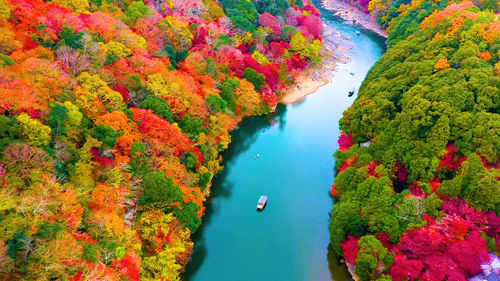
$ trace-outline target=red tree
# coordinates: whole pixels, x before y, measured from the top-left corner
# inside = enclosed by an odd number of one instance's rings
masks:
[[[268,27],[272,30],[274,36],[279,38],[280,35],[281,37],[281,27],[276,17],[271,14],[266,12],[267,13],[260,14],[259,17],[258,22],[261,26]]]
[[[357,254],[359,250],[358,242],[360,239],[360,237],[353,236],[348,234],[348,238],[341,243],[341,246],[343,250],[343,255],[342,255],[345,259],[346,262],[352,265],[355,264],[355,261],[357,257]]]

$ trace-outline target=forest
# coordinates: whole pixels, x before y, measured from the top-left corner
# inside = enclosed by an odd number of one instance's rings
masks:
[[[191,235],[200,225],[213,177],[222,169],[220,152],[226,149],[231,141],[230,133],[243,118],[271,112],[285,91],[296,82],[296,76],[320,60],[322,46],[320,14],[318,10],[300,1],[272,0],[253,1],[237,0],[64,0],[0,0],[0,280],[179,280],[193,250]]]
[[[379,22],[388,32],[388,50],[369,72],[353,105],[345,111],[339,124],[344,134],[338,139],[339,149],[335,154],[337,173],[330,193],[337,198],[332,211],[330,230],[333,251],[343,258],[361,280],[465,280],[481,272],[480,264],[489,262],[489,253],[500,254],[500,97],[500,28],[498,3],[494,1],[373,0],[354,2],[357,6],[376,16]]]

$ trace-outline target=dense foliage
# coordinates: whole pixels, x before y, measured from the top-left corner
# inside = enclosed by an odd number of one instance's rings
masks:
[[[375,64],[364,81],[354,104],[345,113],[339,124],[344,132],[339,141],[339,149],[335,154],[338,172],[331,193],[339,198],[333,209],[330,231],[333,250],[351,265],[356,265],[355,272],[363,280],[463,280],[481,271],[480,264],[489,261],[488,252],[500,252],[500,117],[498,113],[500,108],[500,26],[496,1],[387,1],[374,0],[363,4],[379,16],[380,22],[388,27],[388,52]]]
[[[249,1],[177,0],[134,1],[130,0],[0,0],[0,280],[178,280],[192,252],[191,234],[200,224],[212,177],[222,169],[220,153],[230,142],[230,132],[243,117],[267,113],[275,107],[280,95],[300,72],[319,59],[321,48],[319,11],[297,0],[292,4],[284,0]]]

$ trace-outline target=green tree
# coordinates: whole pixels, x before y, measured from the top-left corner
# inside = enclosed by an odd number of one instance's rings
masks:
[[[151,171],[152,162],[152,157],[150,152],[144,142],[134,142],[131,148],[130,153],[131,160],[130,161],[131,172],[136,175],[144,175]]]
[[[221,96],[226,102],[226,103],[232,111],[235,111],[235,108],[236,104],[234,98],[234,91],[240,84],[239,80],[232,78],[228,77],[221,85]]]
[[[4,150],[9,144],[18,140],[21,138],[20,130],[21,130],[20,126],[18,122],[15,118],[11,118],[4,115],[0,115],[0,152]]]
[[[477,44],[471,41],[464,41],[459,48],[452,57],[451,62],[457,66],[459,66],[467,59],[471,57],[475,57],[479,51]]]
[[[155,96],[148,96],[147,98],[142,101],[139,105],[140,108],[149,109],[153,110],[154,113],[157,114],[171,123],[175,122],[174,121],[170,108],[167,103],[166,100],[159,98]]]
[[[242,16],[231,16],[230,19],[235,28],[238,28],[245,31],[252,32],[255,30],[255,26],[246,18]]]
[[[75,33],[71,28],[71,27],[64,25],[64,27],[63,25],[59,34],[60,40],[57,45],[59,46],[63,46],[65,45],[75,49],[80,49],[83,47],[82,40],[83,32],[81,32]]]
[[[199,133],[203,132],[207,133],[207,131],[203,126],[203,120],[199,117],[193,117],[185,116],[181,121],[179,124],[180,127],[183,132],[189,134],[193,137],[197,137]]]
[[[181,208],[175,208],[173,211],[176,216],[183,224],[185,226],[191,230],[193,232],[198,228],[201,223],[201,219],[197,217],[197,213],[199,209],[199,206],[192,202],[187,203],[189,204],[182,204]]]
[[[96,126],[95,129],[93,136],[94,137],[102,142],[102,147],[107,148],[114,148],[116,141],[119,136],[123,135],[123,132],[117,132],[112,128],[108,126],[100,124],[101,125]]]
[[[261,88],[265,83],[265,76],[261,73],[259,73],[252,68],[246,68],[244,71],[244,78],[250,82],[254,85],[256,90],[259,91]]]
[[[388,270],[393,263],[393,257],[388,251],[376,237],[372,235],[367,235],[362,237],[358,242],[359,249],[356,260],[356,268],[355,273],[359,276],[361,280],[365,281],[378,279],[384,273]]]
[[[191,152],[187,152],[183,155],[182,160],[182,162],[186,167],[188,170],[192,172],[196,170],[196,167],[198,163],[198,159],[196,155]]]
[[[212,178],[212,176],[210,172],[206,172],[202,174],[201,174],[199,178],[199,183],[198,183],[201,188],[204,189],[206,188],[208,183],[209,183]]]
[[[431,215],[431,216],[436,218],[444,214],[444,213],[440,211],[443,201],[434,193],[433,193],[426,197],[423,204],[425,208],[427,214]]]
[[[155,204],[154,207],[158,209],[164,209],[169,207],[168,205],[174,202],[182,200],[182,192],[178,187],[174,185],[172,178],[165,176],[165,172],[161,171],[157,171],[153,172],[149,172],[143,176],[143,180],[144,192],[138,201],[138,204],[143,205],[148,205]]]
[[[171,70],[176,69],[178,64],[186,59],[186,58],[188,54],[188,50],[176,50],[172,44],[171,43],[167,43],[164,50],[159,53],[159,55],[166,55],[169,59],[171,63],[170,68]]]
[[[65,125],[65,120],[68,118],[67,109],[63,106],[59,104],[56,104],[52,109],[48,116],[48,125],[52,128],[52,132],[57,135],[60,135],[66,132],[67,129]]]
[[[100,254],[100,249],[99,245],[90,243],[85,243],[84,250],[82,254],[82,259],[87,260],[91,262],[98,262],[98,261]]]
[[[500,182],[497,178],[499,173],[489,172],[483,172],[479,174],[480,178],[472,183],[467,185],[465,189],[464,196],[465,200],[472,206],[477,209],[486,211],[491,210],[495,210],[498,214],[500,210]]]
[[[65,229],[64,225],[57,223],[52,224],[48,223],[43,223],[38,230],[37,235],[42,238],[48,240],[55,239],[58,233],[59,232]]]
[[[345,194],[341,197],[341,201],[336,203],[332,213],[332,218],[330,224],[330,231],[332,248],[339,257],[342,253],[342,249],[339,244],[346,239],[348,232],[347,227],[352,218],[359,215],[361,211],[360,203],[350,196]]]
[[[220,97],[215,95],[210,95],[206,100],[206,101],[208,104],[211,111],[212,112],[214,113],[219,112],[225,112],[226,105],[227,105],[225,101],[221,98]]]
[[[147,5],[146,5],[141,1],[133,1],[128,7],[126,11],[125,9],[125,14],[133,25],[137,20],[141,18],[145,18],[147,15],[152,13]]]

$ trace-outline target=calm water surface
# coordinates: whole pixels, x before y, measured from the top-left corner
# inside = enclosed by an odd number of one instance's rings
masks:
[[[338,265],[329,250],[329,217],[334,203],[329,193],[333,177],[334,160],[331,156],[336,149],[339,135],[338,123],[343,111],[351,105],[355,98],[346,95],[353,88],[357,90],[368,71],[384,51],[384,40],[371,33],[361,31],[361,36],[356,35],[357,28],[345,24],[322,9],[323,20],[350,39],[352,47],[346,54],[351,60],[348,64],[339,66],[331,83],[323,87],[299,104],[287,107],[280,105],[273,115],[245,120],[233,134],[233,142],[224,155],[225,169],[214,180],[211,202],[207,203],[207,213],[203,219],[203,225],[194,235],[195,248],[185,276],[187,281],[257,281],[261,280],[288,281],[347,280],[348,276],[344,268]],[[257,202],[261,194],[268,194],[268,205],[262,213],[256,211]],[[255,154],[260,154],[260,159],[252,159]]]

